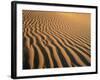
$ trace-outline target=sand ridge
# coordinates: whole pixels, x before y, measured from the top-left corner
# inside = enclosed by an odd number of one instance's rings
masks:
[[[86,13],[74,13],[52,12],[48,12],[25,10],[23,10],[23,69],[33,69],[48,68],[52,68],[69,67],[88,66],[92,65],[91,64],[91,60],[90,47],[91,47],[90,42],[90,14]]]

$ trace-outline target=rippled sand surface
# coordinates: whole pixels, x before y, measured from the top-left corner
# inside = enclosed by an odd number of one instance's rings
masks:
[[[45,12],[37,11],[23,10],[23,69],[34,69],[47,68],[51,68],[70,67],[75,67],[86,66],[90,66],[91,61],[90,46],[91,46],[90,43],[90,14],[86,13],[75,13],[51,12]]]

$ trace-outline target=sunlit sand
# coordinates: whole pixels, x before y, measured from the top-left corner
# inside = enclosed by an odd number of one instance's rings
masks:
[[[90,14],[86,13],[75,13],[51,12],[43,12],[37,11],[23,10],[23,69],[33,69],[48,68],[52,68],[71,67],[79,67],[90,66],[91,61],[90,46],[91,48],[90,41],[90,25]]]

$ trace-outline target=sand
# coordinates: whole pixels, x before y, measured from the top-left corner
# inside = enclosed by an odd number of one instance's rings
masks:
[[[28,10],[23,10],[23,69],[33,69],[48,68],[52,68],[71,67],[79,67],[90,66],[91,64],[91,58],[90,49],[91,45],[90,40],[90,25],[90,14],[86,13],[77,13],[51,12],[34,11]]]

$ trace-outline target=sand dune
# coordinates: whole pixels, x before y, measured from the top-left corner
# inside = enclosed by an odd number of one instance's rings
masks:
[[[46,68],[50,68],[69,67],[74,67],[85,66],[89,66],[91,65],[91,61],[90,46],[91,48],[90,41],[90,14],[84,13],[72,13],[54,12],[43,12],[39,11],[23,10],[23,69],[35,69]]]

